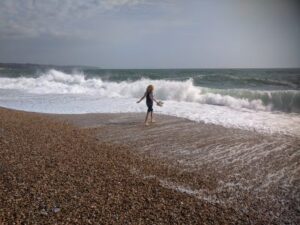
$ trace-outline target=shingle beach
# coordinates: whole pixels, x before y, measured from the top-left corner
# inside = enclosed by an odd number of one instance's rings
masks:
[[[256,201],[252,199],[253,189],[245,190],[239,199],[240,207],[233,200],[231,204],[224,204],[224,199],[234,198],[228,191],[228,196],[224,198],[225,192],[212,194],[219,184],[221,177],[234,170],[228,165],[228,171],[221,174],[216,166],[214,171],[209,165],[204,171],[205,165],[197,163],[185,163],[189,161],[188,154],[180,159],[175,150],[167,155],[166,151],[168,144],[170,149],[177,148],[174,144],[175,139],[170,139],[171,134],[167,131],[159,133],[158,130],[166,129],[170,124],[163,124],[164,116],[158,117],[158,123],[147,129],[140,124],[143,115],[90,115],[70,116],[49,115],[17,111],[0,108],[0,224],[281,224],[285,221],[290,224],[296,224],[299,220],[299,174],[290,174],[293,179],[287,189],[292,196],[283,196],[285,192],[280,192],[280,181],[269,189],[279,199],[284,199],[291,209],[280,211],[286,215],[269,215],[278,212],[276,198],[273,205],[266,200]],[[291,156],[288,163],[293,166],[290,171],[299,171],[299,139],[286,137],[288,149],[284,151]],[[170,117],[166,121],[174,124],[175,130],[184,123],[196,127],[192,123]],[[240,132],[245,136],[233,136],[236,131],[232,130],[232,141],[221,141],[221,143],[236,142],[249,135],[248,131]],[[183,133],[176,138],[180,146],[190,146],[181,141]],[[277,138],[264,136],[260,139],[271,141]],[[272,162],[279,163],[276,153],[272,152],[274,158]],[[201,149],[200,143],[195,141],[194,149]],[[196,140],[196,129],[190,128],[195,135],[189,137]],[[220,132],[228,133],[231,129],[221,128]],[[259,180],[254,182],[253,188],[259,187]],[[259,138],[259,134],[253,134],[251,138]],[[245,174],[253,170],[245,170],[240,173]],[[201,129],[210,127],[203,124]],[[248,143],[254,140],[249,138]],[[261,198],[259,194],[255,197]]]

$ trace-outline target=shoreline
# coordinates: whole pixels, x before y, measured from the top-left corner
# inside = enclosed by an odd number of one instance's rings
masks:
[[[37,223],[50,223],[54,221],[66,222],[71,214],[71,221],[87,222],[89,218],[95,222],[104,218],[106,222],[119,224],[122,220],[133,223],[166,223],[166,221],[176,223],[196,223],[209,221],[213,224],[240,224],[263,223],[280,224],[284,222],[296,223],[299,218],[296,207],[299,203],[299,179],[296,172],[300,163],[298,151],[300,143],[298,138],[275,135],[264,135],[253,132],[226,128],[216,125],[197,123],[171,116],[158,115],[156,124],[146,128],[143,125],[144,114],[99,114],[59,115],[24,112],[0,108],[2,132],[0,138],[5,150],[1,160],[1,171],[4,171],[1,181],[8,185],[4,187],[6,195],[1,195],[2,204],[0,215],[5,220],[13,212],[22,217],[14,217],[15,221],[26,221],[30,218],[35,218]],[[22,207],[15,193],[23,193],[21,202],[30,199],[28,209]],[[42,203],[48,207],[35,206],[36,201],[41,202],[47,195],[51,203]],[[112,190],[113,206],[107,200],[108,194]],[[60,213],[53,213],[54,204],[59,204]],[[81,193],[85,193],[82,200],[72,198]],[[89,204],[94,199],[98,199],[94,205],[90,209]],[[107,187],[114,182],[115,190]],[[96,217],[87,218],[91,211]],[[37,194],[43,196],[40,200],[36,200]],[[28,167],[27,162],[31,163],[35,169]],[[83,208],[72,208],[77,204]],[[69,185],[63,185],[64,178]],[[7,203],[12,201],[17,207]],[[40,214],[46,210],[47,216]],[[106,187],[104,192],[100,187]],[[11,206],[5,208],[5,203]],[[10,176],[17,178],[10,180]],[[70,185],[73,189],[69,193]],[[140,213],[146,216],[139,217]],[[6,130],[12,131],[6,134]]]
[[[234,116],[225,111],[219,115],[213,108],[201,109],[200,110],[202,117],[200,118],[189,115],[179,113],[177,114],[170,113],[169,111],[161,111],[160,106],[155,113],[155,115],[171,117],[177,118],[179,120],[184,119],[200,124],[205,123],[214,126],[224,127],[230,129],[244,130],[252,132],[257,132],[263,135],[278,135],[291,136],[300,138],[300,126],[296,126],[300,121],[299,115],[294,113],[286,114],[272,112],[260,111],[256,112],[259,118],[252,118],[252,114],[244,110],[243,114]],[[103,111],[105,112],[87,112],[79,110],[80,111],[74,112],[70,111],[70,106],[73,104],[67,105],[61,105],[57,108],[66,107],[67,111],[61,110],[57,110],[53,113],[50,107],[57,107],[49,103],[49,109],[41,112],[35,108],[24,108],[20,107],[12,108],[4,106],[13,110],[17,110],[27,112],[33,112],[48,115],[87,115],[99,114],[104,115],[136,115],[140,114],[143,115],[145,110],[141,111],[137,109],[137,112],[128,112],[124,111],[116,112],[114,110],[111,112]],[[212,116],[204,116],[212,109]],[[198,108],[194,109],[191,108],[192,111],[198,110]],[[107,104],[106,100],[101,104]],[[76,104],[72,106],[76,108]],[[132,99],[131,103],[135,101]],[[117,102],[118,105],[121,102]],[[186,102],[185,104],[191,104]],[[265,114],[270,113],[272,114]]]

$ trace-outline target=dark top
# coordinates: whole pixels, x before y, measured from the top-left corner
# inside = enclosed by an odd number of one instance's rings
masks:
[[[146,102],[147,106],[152,106],[153,104],[153,92],[149,92],[147,93],[146,94]]]

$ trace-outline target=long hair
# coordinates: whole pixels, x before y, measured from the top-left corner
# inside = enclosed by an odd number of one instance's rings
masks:
[[[150,93],[154,90],[154,86],[152,85],[148,85],[147,90],[146,88],[146,93]]]

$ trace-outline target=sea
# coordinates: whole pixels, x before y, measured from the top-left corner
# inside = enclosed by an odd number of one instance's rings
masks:
[[[146,112],[146,102],[136,103],[139,98],[143,96],[147,86],[150,84],[154,85],[154,95],[156,99],[164,102],[163,107],[154,106],[154,112],[162,114],[185,118],[193,121],[221,125],[226,127],[250,130],[265,133],[281,133],[287,135],[300,136],[300,69],[103,69],[84,67],[63,67],[34,68],[25,66],[21,68],[11,67],[0,67],[0,106],[15,109],[34,112],[64,114],[101,113],[117,113]]]

